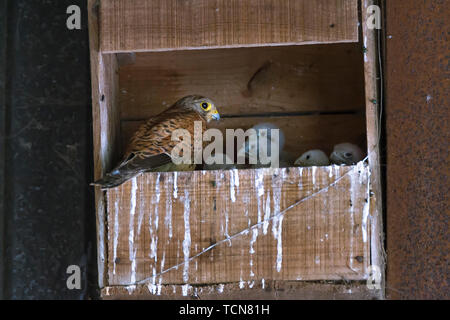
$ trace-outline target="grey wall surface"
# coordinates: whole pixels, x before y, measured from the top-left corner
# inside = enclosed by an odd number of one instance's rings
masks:
[[[1,277],[2,299],[83,299],[96,297],[95,234],[95,219],[93,205],[93,191],[88,185],[92,178],[91,98],[86,1],[74,0],[46,0],[38,1],[16,0],[0,0],[0,177]],[[81,8],[82,30],[68,30],[66,26],[66,8],[74,4]],[[66,270],[69,265],[81,266],[82,285],[80,290],[69,290],[66,285]]]

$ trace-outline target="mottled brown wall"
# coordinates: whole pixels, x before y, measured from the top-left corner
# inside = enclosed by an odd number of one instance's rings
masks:
[[[449,29],[448,18],[450,1],[412,1],[388,0],[386,6],[387,21],[386,38],[386,104],[387,172],[387,289],[388,299],[450,299],[449,275],[449,205],[448,201],[449,135],[448,125],[449,117],[449,45],[448,41]]]

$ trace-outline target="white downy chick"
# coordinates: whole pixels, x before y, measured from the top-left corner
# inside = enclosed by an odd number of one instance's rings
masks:
[[[316,149],[314,150],[310,150],[302,154],[294,163],[297,166],[307,167],[312,166],[326,166],[330,164],[329,159],[327,155],[321,150]]]
[[[350,165],[355,164],[360,161],[364,158],[363,151],[356,145],[349,143],[342,143],[334,146],[333,151],[330,156],[331,163],[339,165]]]
[[[271,165],[270,163],[266,164],[261,163],[259,156],[260,156],[260,152],[270,158],[272,155],[272,145],[277,147],[280,160],[280,155],[284,146],[285,141],[285,137],[283,131],[277,126],[273,124],[269,123],[260,123],[251,128],[255,130],[255,134],[248,137],[245,142],[237,152],[238,157],[246,157],[253,168],[268,167]],[[275,129],[279,130],[278,131],[278,137],[271,131]],[[264,138],[265,144],[263,141]]]

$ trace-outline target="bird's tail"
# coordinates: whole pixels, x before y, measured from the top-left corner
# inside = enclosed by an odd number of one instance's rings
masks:
[[[134,173],[130,173],[124,174],[125,173],[118,174],[108,173],[105,175],[100,179],[90,184],[95,186],[99,186],[103,189],[107,189],[116,187],[122,184],[128,180],[132,178],[138,174],[138,172],[132,172]]]

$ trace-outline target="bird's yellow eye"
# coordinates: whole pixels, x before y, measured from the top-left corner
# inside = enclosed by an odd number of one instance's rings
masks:
[[[211,108],[211,103],[207,102],[202,102],[201,104],[201,108],[205,111],[209,111]]]

